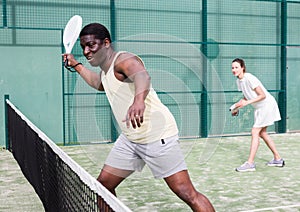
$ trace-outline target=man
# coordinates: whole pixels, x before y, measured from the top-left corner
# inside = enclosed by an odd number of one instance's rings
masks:
[[[209,200],[202,194],[196,191],[190,179],[184,159],[178,141],[178,129],[174,118],[166,106],[161,103],[151,85],[150,78],[141,59],[137,56],[128,52],[116,52],[113,48],[109,31],[102,25],[95,22],[84,27],[80,34],[80,44],[83,50],[83,54],[91,65],[95,67],[99,66],[101,70],[100,74],[89,70],[80,63],[70,54],[63,54],[64,61],[68,61],[68,66],[73,67],[90,86],[100,91],[105,91],[115,117],[122,132],[108,156],[97,180],[101,183],[112,193],[116,195],[115,189],[122,181],[136,170],[140,171],[146,163],[151,170],[155,178],[163,178],[173,192],[190,206],[193,211],[215,211]]]

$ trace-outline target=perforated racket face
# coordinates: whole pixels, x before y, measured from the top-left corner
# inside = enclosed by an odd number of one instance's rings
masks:
[[[66,53],[71,53],[73,47],[79,35],[82,25],[82,20],[81,16],[77,15],[75,15],[69,20],[64,30],[63,38],[63,42],[65,49]]]

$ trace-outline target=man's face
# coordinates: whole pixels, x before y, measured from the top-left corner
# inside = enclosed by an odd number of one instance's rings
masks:
[[[80,44],[82,48],[83,52],[83,54],[91,65],[94,66],[100,66],[103,61],[104,52],[100,50],[105,49],[101,47],[105,46],[104,45],[102,41],[98,39],[95,38],[95,35],[85,35],[80,37]]]

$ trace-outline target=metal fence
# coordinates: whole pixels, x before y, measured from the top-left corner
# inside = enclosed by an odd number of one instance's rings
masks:
[[[61,40],[63,29],[68,19],[75,14],[82,15],[84,25],[93,22],[100,22],[108,27],[112,35],[114,47],[118,50],[130,51],[139,55],[144,61],[152,79],[152,83],[162,101],[166,104],[174,115],[180,130],[180,138],[217,136],[232,134],[249,133],[253,122],[253,110],[250,106],[242,109],[239,117],[232,117],[228,111],[229,106],[243,96],[237,91],[235,80],[231,72],[231,61],[238,56],[246,60],[247,70],[258,77],[277,100],[280,108],[282,120],[269,130],[280,133],[300,129],[300,112],[297,106],[299,101],[297,67],[300,42],[299,37],[300,27],[300,1],[269,1],[237,0],[221,1],[215,0],[169,1],[147,0],[101,1],[83,1],[75,0],[71,2],[54,0],[45,1],[37,0],[25,1],[7,0],[1,1],[2,19],[2,27],[0,33],[0,49],[9,46],[29,48],[34,47],[52,47],[64,52]],[[115,139],[118,129],[114,122],[109,105],[104,93],[95,91],[88,87],[77,74],[70,73],[63,69],[60,56],[52,59],[53,64],[48,65],[50,70],[55,63],[61,70],[62,110],[61,119],[55,119],[62,122],[62,139],[65,144],[92,142],[107,142]],[[73,52],[80,62],[96,71],[100,71],[89,66],[82,56],[80,45],[76,43]],[[56,127],[45,126],[53,135]],[[29,63],[28,68],[32,68],[35,63]],[[42,114],[46,111],[41,109],[37,114]],[[45,125],[46,119],[39,124]],[[57,104],[49,101],[50,105]]]

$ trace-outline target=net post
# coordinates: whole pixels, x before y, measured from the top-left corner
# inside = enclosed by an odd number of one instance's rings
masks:
[[[4,109],[5,125],[5,142],[6,140],[5,145],[6,145],[5,147],[8,151],[9,149],[9,141],[8,126],[8,113],[6,100],[10,99],[9,98],[9,96],[10,95],[6,94],[4,96]]]

